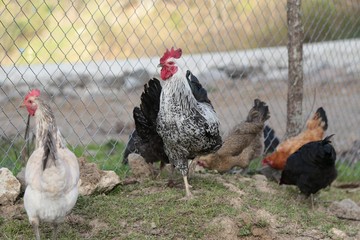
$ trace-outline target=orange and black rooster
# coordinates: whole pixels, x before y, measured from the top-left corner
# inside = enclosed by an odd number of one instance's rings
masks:
[[[306,129],[298,135],[294,137],[290,138],[279,144],[274,152],[262,160],[262,165],[269,165],[272,169],[283,170],[285,166],[287,160],[289,156],[299,149],[299,148],[305,144],[314,141],[318,141],[324,138],[324,132],[327,130],[328,124],[326,113],[324,109],[321,107],[317,109],[317,110],[313,117],[307,121]]]

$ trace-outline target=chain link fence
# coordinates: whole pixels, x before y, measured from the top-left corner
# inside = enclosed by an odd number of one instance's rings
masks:
[[[182,48],[184,56],[180,65],[192,71],[201,81],[207,90],[222,123],[222,132],[226,133],[233,125],[245,119],[254,99],[259,98],[269,105],[271,116],[268,122],[281,140],[286,130],[287,73],[288,69],[287,45],[287,0],[184,0],[142,0],[79,0],[49,1],[5,0],[0,3],[0,63],[1,108],[0,123],[0,166],[10,168],[16,173],[24,163],[20,154],[24,146],[24,136],[27,112],[18,108],[25,94],[32,88],[39,88],[52,107],[62,134],[77,156],[85,156],[105,169],[117,169],[121,167],[122,154],[129,135],[134,129],[132,109],[139,104],[144,83],[154,76],[158,76],[158,62],[165,49],[173,46]],[[329,121],[329,127],[326,134],[335,134],[334,143],[340,161],[346,163],[346,176],[359,179],[360,171],[359,155],[360,141],[360,107],[360,2],[356,0],[303,0],[301,6],[304,29],[304,54],[303,58],[304,80],[303,123],[321,106],[325,108]],[[34,132],[32,120],[32,137]]]

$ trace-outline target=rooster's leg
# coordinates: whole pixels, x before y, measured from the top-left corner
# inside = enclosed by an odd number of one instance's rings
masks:
[[[192,193],[190,191],[190,186],[188,182],[187,175],[183,176],[183,178],[185,186],[186,194],[186,198],[192,198]]]
[[[310,194],[310,198],[311,202],[312,210],[314,210],[314,195],[312,194]]]
[[[53,225],[53,230],[52,239],[55,240],[57,239],[58,229],[58,225],[60,225],[56,222],[54,222]]]
[[[31,224],[33,228],[35,234],[36,240],[40,240],[39,224],[39,220],[38,219],[34,219],[30,221]]]

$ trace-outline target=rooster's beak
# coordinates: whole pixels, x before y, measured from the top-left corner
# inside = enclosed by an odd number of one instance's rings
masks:
[[[157,67],[159,68],[164,66],[162,64],[158,64]]]
[[[22,103],[23,104],[19,105],[19,108],[24,108],[26,106]]]

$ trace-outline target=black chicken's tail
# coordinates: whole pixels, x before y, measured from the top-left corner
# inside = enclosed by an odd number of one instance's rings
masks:
[[[266,124],[263,130],[264,140],[264,154],[267,154],[275,151],[276,147],[278,146],[280,142],[276,135],[275,136],[275,131],[270,127],[267,125]]]
[[[211,101],[209,99],[207,95],[207,91],[203,88],[201,84],[195,75],[192,74],[191,71],[187,70],[186,74],[186,78],[190,86],[192,92],[196,100],[199,102],[207,103],[211,105]]]
[[[330,135],[326,137],[322,140],[322,145],[324,145],[332,142],[331,141],[330,139],[336,134],[331,134],[333,135]]]
[[[331,141],[330,139],[335,135],[333,134],[332,134],[323,139],[321,143],[323,145],[324,149],[325,156],[329,159],[331,163],[335,163],[336,159],[336,152],[334,148],[330,143],[331,143]]]
[[[248,122],[259,122],[263,123],[268,119],[270,118],[270,114],[269,109],[265,102],[262,101],[258,99],[255,99],[253,108],[250,110],[246,120]]]

